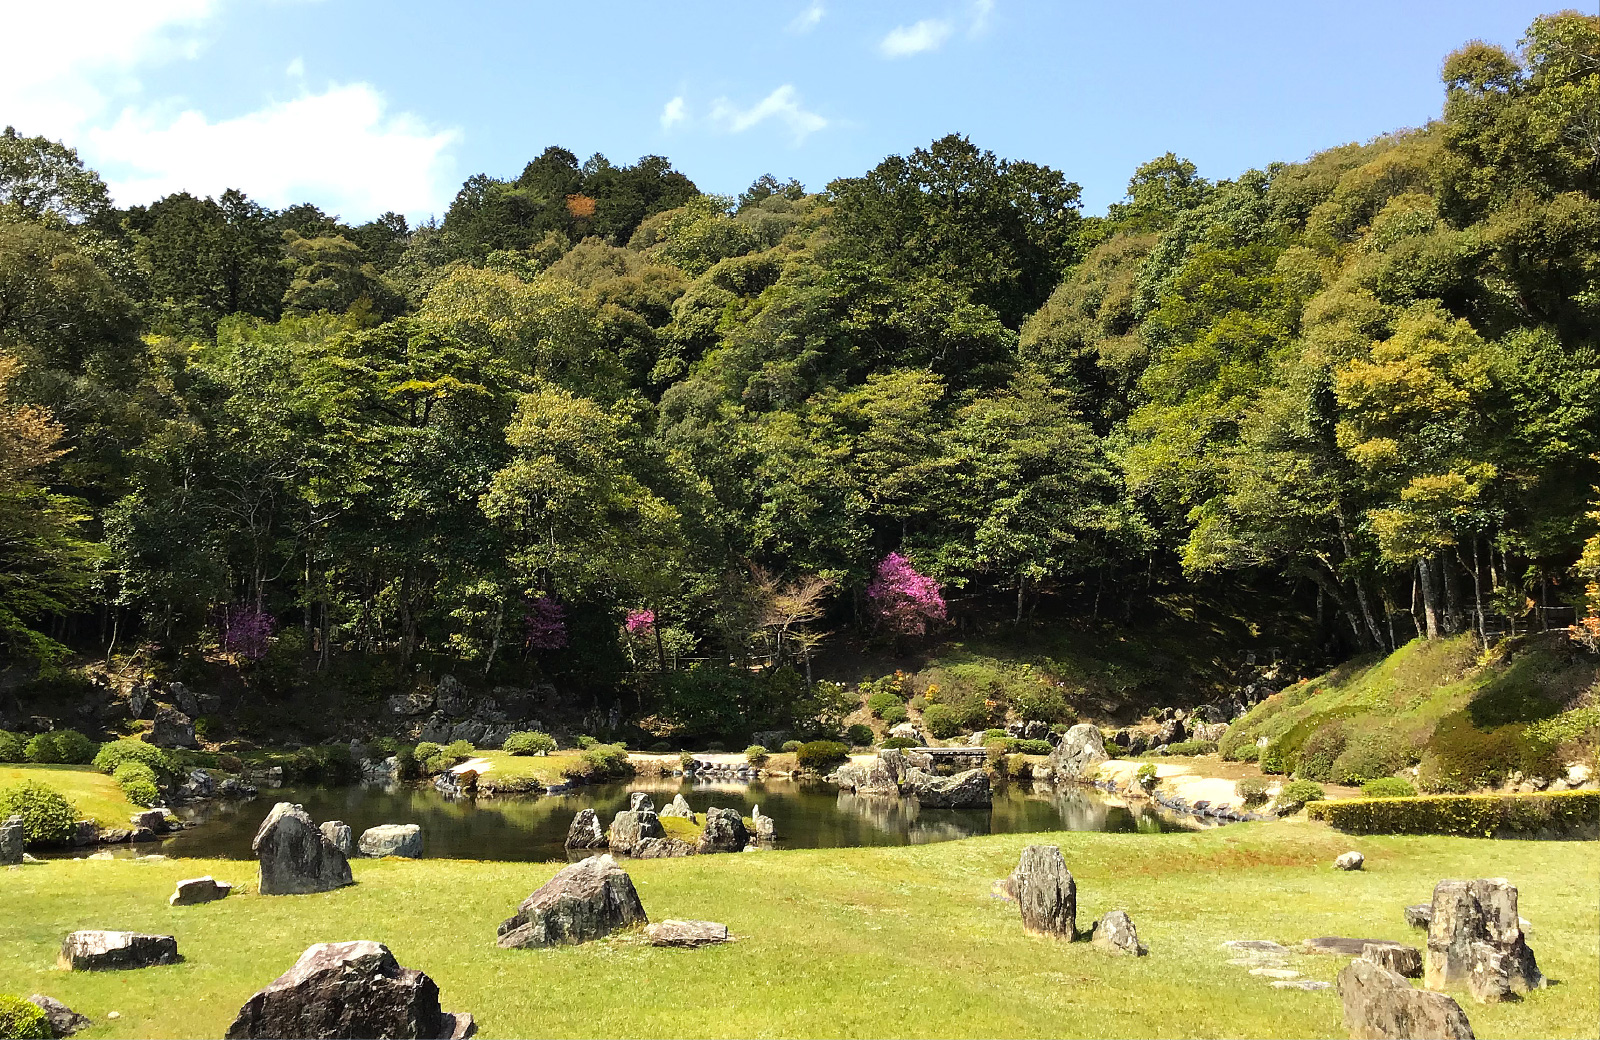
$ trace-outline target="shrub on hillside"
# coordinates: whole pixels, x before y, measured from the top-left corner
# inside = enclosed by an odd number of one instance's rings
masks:
[[[1307,779],[1296,779],[1283,784],[1277,799],[1277,810],[1280,815],[1291,815],[1309,803],[1324,800],[1325,792],[1321,785]]]
[[[908,709],[902,704],[896,704],[886,709],[880,716],[888,726],[893,726],[907,721],[910,717]]]
[[[1059,688],[1040,681],[1031,683],[1023,682],[1017,683],[1011,692],[1011,703],[1022,720],[1037,721],[1070,725],[1078,720],[1078,712],[1069,704],[1063,691]]]
[[[119,766],[128,761],[140,762],[150,768],[159,778],[166,779],[176,775],[177,767],[175,760],[166,750],[137,739],[120,739],[102,744],[93,759],[93,765],[99,771],[111,776]]]
[[[858,723],[848,726],[845,732],[845,737],[848,743],[853,746],[864,747],[869,746],[873,743],[874,735],[872,727]]]
[[[961,732],[961,723],[955,711],[943,703],[935,703],[927,706],[923,713],[924,724],[931,735],[940,739],[947,739],[955,736]]]
[[[1293,757],[1281,743],[1275,742],[1260,750],[1259,758],[1259,767],[1263,773],[1271,775],[1280,775],[1288,773],[1293,765]]]
[[[77,765],[89,763],[97,753],[99,745],[80,732],[72,729],[67,729],[54,732],[56,746],[60,762]]]
[[[569,779],[592,783],[624,779],[632,775],[633,771],[626,749],[617,744],[604,744],[596,742],[582,753],[575,762],[569,764],[563,768],[563,775]]]
[[[0,730],[0,763],[17,763],[26,761],[26,741],[22,735],[10,731]]]
[[[422,741],[415,745],[413,753],[417,762],[425,766],[427,762],[438,754],[441,749],[441,745],[428,741]]]
[[[879,744],[880,749],[898,749],[913,748],[919,746],[920,741],[907,737],[891,737],[886,739]]]
[[[802,743],[797,740],[789,740],[784,742],[780,747],[780,752],[788,754],[797,752],[802,747]]]
[[[847,759],[849,750],[844,744],[833,741],[820,740],[806,743],[796,751],[797,763],[802,767],[824,773]]]
[[[1260,777],[1246,777],[1235,782],[1235,791],[1246,808],[1263,804],[1268,796],[1269,782]]]
[[[518,756],[547,755],[556,749],[556,742],[550,735],[541,731],[519,731],[511,734],[505,741],[503,747],[507,753]]]
[[[418,761],[414,748],[409,746],[399,746],[395,752],[397,778],[401,780],[412,780],[418,778],[420,771]]]
[[[1260,758],[1261,749],[1252,742],[1237,746],[1232,755],[1232,760],[1243,762],[1255,762]],[[1220,752],[1223,745],[1219,745]],[[1230,756],[1224,755],[1225,758]]]
[[[885,718],[885,712],[892,709],[904,707],[903,700],[899,694],[884,690],[871,694],[867,699],[867,707],[870,713],[879,718]]]
[[[1466,793],[1478,788],[1500,785],[1512,772],[1521,771],[1528,775],[1553,776],[1558,767],[1550,746],[1527,740],[1525,725],[1512,723],[1485,730],[1476,728],[1467,711],[1459,711],[1439,721],[1422,757],[1418,777],[1419,786],[1428,793]]]
[[[1320,781],[1332,781],[1334,763],[1345,749],[1347,741],[1347,730],[1342,720],[1323,724],[1309,736],[1301,747],[1295,770],[1295,776],[1300,779]]]
[[[769,753],[768,749],[761,745],[757,744],[752,744],[745,749],[744,753],[747,763],[758,766],[767,761]]]
[[[37,1005],[18,996],[0,993],[0,1040],[49,1040],[56,1035],[42,1009]]]
[[[27,842],[42,844],[64,844],[72,838],[76,829],[77,812],[71,803],[56,790],[36,781],[26,780],[0,790],[0,820],[12,815],[21,815]]]
[[[1414,797],[1417,792],[1411,783],[1402,778],[1390,776],[1370,780],[1360,786],[1363,796],[1370,798],[1391,798]]]
[[[1438,834],[1471,837],[1551,837],[1592,840],[1600,836],[1600,791],[1571,791],[1505,795],[1447,795],[1401,798],[1380,798],[1323,802],[1309,807],[1308,817],[1324,820],[1342,831],[1360,834]]]
[[[1210,741],[1191,740],[1172,743],[1166,746],[1166,754],[1176,756],[1195,756],[1211,754],[1217,752],[1217,743]]]
[[[1341,784],[1356,786],[1371,780],[1388,777],[1413,763],[1412,748],[1401,736],[1389,730],[1370,728],[1363,728],[1349,733],[1345,749],[1334,762],[1332,779]]]
[[[575,741],[576,747],[582,750],[588,750],[598,745],[599,741],[595,737],[588,735],[579,735]]]
[[[137,761],[126,761],[111,775],[129,801],[141,806],[148,807],[156,803],[160,798],[160,791],[156,774],[147,766]]]

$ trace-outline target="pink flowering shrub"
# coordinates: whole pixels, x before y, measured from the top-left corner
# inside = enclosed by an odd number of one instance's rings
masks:
[[[627,615],[624,624],[629,635],[637,637],[647,635],[653,630],[655,623],[655,615],[653,610],[647,609],[630,611]]]
[[[551,597],[541,596],[530,601],[526,607],[524,620],[526,645],[532,649],[551,650],[565,648],[569,642],[565,616],[565,609]]]
[[[222,634],[221,644],[223,651],[253,661],[259,661],[266,655],[274,625],[272,615],[247,605],[235,604],[222,609],[220,619]]]
[[[880,624],[893,633],[905,635],[923,635],[932,623],[942,621],[947,617],[946,603],[935,580],[918,572],[904,556],[894,551],[877,564],[874,578],[866,590],[870,608]]]

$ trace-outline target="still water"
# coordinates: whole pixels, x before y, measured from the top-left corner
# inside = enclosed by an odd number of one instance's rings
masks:
[[[252,858],[251,843],[261,820],[278,800],[299,803],[316,821],[343,820],[357,833],[381,823],[416,823],[422,827],[426,858],[547,862],[566,858],[564,843],[572,817],[581,808],[594,808],[604,824],[626,806],[630,790],[649,791],[659,810],[680,791],[698,814],[710,807],[736,808],[747,817],[753,804],[776,821],[779,848],[825,848],[922,844],[986,834],[1073,830],[1151,834],[1200,826],[1187,818],[1164,815],[1142,802],[1131,807],[1086,788],[1025,790],[1017,784],[996,791],[991,810],[922,809],[912,800],[859,797],[824,784],[777,781],[745,784],[639,780],[632,783],[583,787],[558,795],[449,800],[431,788],[400,787],[389,791],[375,786],[264,789],[257,800],[216,806],[199,824],[162,842],[160,850],[145,844],[137,850],[181,857]]]

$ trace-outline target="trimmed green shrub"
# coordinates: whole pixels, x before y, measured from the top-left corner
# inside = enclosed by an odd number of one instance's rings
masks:
[[[909,720],[909,712],[905,705],[897,703],[885,709],[879,717],[890,727]]]
[[[1235,782],[1235,791],[1246,808],[1263,804],[1267,800],[1269,784],[1263,777],[1246,777]]]
[[[1211,754],[1217,751],[1217,742],[1196,740],[1194,741],[1181,741],[1167,745],[1166,754],[1177,756],[1194,756]]]
[[[1404,779],[1397,777],[1382,777],[1362,783],[1361,790],[1363,796],[1370,798],[1391,798],[1414,797],[1417,792],[1413,785]]]
[[[920,742],[912,738],[906,737],[891,737],[886,739],[879,744],[880,749],[899,749],[912,748],[920,746]]]
[[[1500,785],[1515,770],[1530,775],[1554,776],[1557,766],[1551,759],[1551,747],[1541,742],[1529,742],[1524,724],[1510,723],[1484,731],[1474,725],[1467,711],[1463,710],[1447,716],[1439,722],[1421,758],[1418,780],[1421,789],[1430,793],[1466,793],[1478,788]]]
[[[1158,781],[1157,769],[1154,763],[1145,763],[1139,766],[1134,776],[1135,780],[1147,791],[1153,789]]]
[[[1433,834],[1472,837],[1558,837],[1570,839],[1593,839],[1600,836],[1600,791],[1570,791],[1499,795],[1443,795],[1406,798],[1380,798],[1324,802],[1308,807],[1308,817],[1324,820],[1343,832],[1361,834]]]
[[[413,753],[416,761],[424,765],[441,751],[441,745],[433,742],[423,741],[414,746]]]
[[[1263,773],[1271,775],[1280,775],[1288,773],[1293,766],[1293,758],[1290,754],[1280,743],[1275,742],[1260,750],[1259,759],[1259,767]]]
[[[672,749],[672,745],[666,741],[659,741],[650,745],[648,750],[653,753],[669,753]]]
[[[850,745],[863,747],[872,745],[874,737],[872,727],[858,723],[848,726],[845,732],[845,737]]]
[[[148,808],[160,799],[160,792],[156,775],[148,766],[136,761],[127,761],[118,767],[112,776],[130,802]]]
[[[1030,755],[1049,755],[1054,749],[1050,741],[1042,739],[1022,739],[1013,742],[1013,749],[1017,752]]]
[[[680,752],[679,759],[681,767],[687,769],[694,764],[695,757],[694,753],[689,751]]]
[[[420,771],[415,748],[407,746],[400,746],[395,751],[397,778],[403,780],[417,779]]]
[[[26,761],[26,742],[22,735],[9,731],[0,730],[0,763],[17,763]]]
[[[923,713],[923,720],[930,734],[941,739],[947,739],[955,736],[961,732],[961,724],[956,712],[947,705],[940,703],[927,705]]]
[[[1347,731],[1342,720],[1323,724],[1302,743],[1294,775],[1302,780],[1331,781],[1334,775],[1334,763],[1344,751],[1347,743]]]
[[[752,744],[745,749],[744,755],[748,763],[752,765],[760,765],[768,760],[769,754],[768,749],[761,745],[757,744]]]
[[[505,741],[503,747],[505,752],[517,756],[547,755],[556,749],[556,742],[550,735],[541,731],[519,731],[511,734]]]
[[[582,752],[577,761],[563,768],[563,775],[570,779],[579,779],[591,783],[623,779],[632,775],[633,771],[626,748],[615,744],[602,744],[597,742]]]
[[[1388,777],[1412,764],[1412,746],[1398,734],[1384,730],[1351,731],[1344,750],[1333,764],[1333,779],[1340,784],[1358,786],[1372,780]]]
[[[1037,721],[1070,725],[1078,720],[1078,713],[1068,702],[1064,693],[1060,688],[1041,682],[1021,682],[1016,684],[1011,693],[1011,702],[1021,719],[1028,721]]]
[[[1256,762],[1260,756],[1261,749],[1251,741],[1237,746],[1232,752],[1231,759],[1242,762]],[[1227,745],[1219,745],[1219,752]],[[1228,754],[1224,753],[1223,757],[1228,758]]]
[[[581,735],[576,738],[576,746],[581,750],[588,750],[598,745],[599,741],[595,737],[588,735]]]
[[[42,844],[63,844],[71,840],[76,830],[77,813],[73,805],[61,794],[48,786],[33,780],[25,780],[0,790],[0,819],[16,814],[21,816],[27,842]]]
[[[171,778],[177,774],[176,760],[165,750],[137,739],[120,739],[102,744],[93,759],[93,765],[99,771],[108,775],[114,774],[116,769],[125,762],[132,761],[139,762],[147,766],[160,778]]]
[[[788,740],[781,745],[780,750],[783,753],[794,753],[799,751],[802,746],[801,742],[797,740]]]
[[[51,1040],[55,1034],[42,1009],[24,998],[8,994],[0,994],[0,1040]]]
[[[27,762],[39,764],[54,764],[62,762],[61,753],[57,743],[57,736],[53,731],[34,735],[28,740],[25,749]]]
[[[899,694],[886,691],[881,691],[872,694],[867,700],[867,708],[871,714],[881,719],[886,718],[885,712],[895,708],[904,709],[903,701]]]
[[[1321,785],[1309,780],[1296,779],[1283,784],[1277,800],[1277,810],[1280,815],[1291,815],[1307,804],[1325,799],[1325,792]]]
[[[70,729],[56,731],[56,744],[62,763],[77,765],[89,763],[97,753],[99,745],[80,732]]]
[[[844,744],[834,741],[819,740],[806,743],[799,748],[796,753],[798,763],[801,767],[823,772],[847,760],[849,750]]]

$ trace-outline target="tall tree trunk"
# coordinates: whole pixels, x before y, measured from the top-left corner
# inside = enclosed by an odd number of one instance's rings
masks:
[[[1426,634],[1427,638],[1431,640],[1438,639],[1444,633],[1443,610],[1444,610],[1442,581],[1439,572],[1439,563],[1435,558],[1423,557],[1417,562],[1419,583],[1422,595]]]
[[[1444,581],[1447,629],[1451,634],[1462,631],[1465,627],[1464,620],[1467,613],[1459,569],[1451,566],[1448,558],[1441,554],[1436,560]]]

